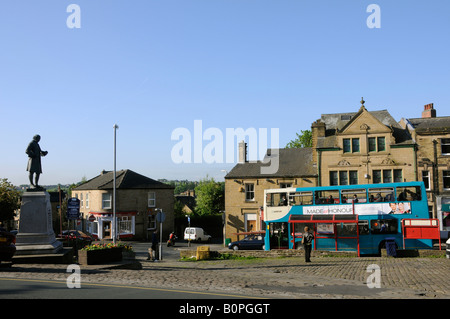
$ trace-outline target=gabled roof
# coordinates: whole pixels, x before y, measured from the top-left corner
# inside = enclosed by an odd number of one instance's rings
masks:
[[[166,184],[160,182],[144,176],[137,173],[131,170],[128,169],[124,170],[116,171],[116,188],[119,189],[173,189],[174,187],[170,185]],[[113,171],[103,171],[99,176],[95,177],[88,181],[76,187],[74,190],[106,190],[113,189]]]
[[[225,179],[240,178],[278,178],[282,177],[317,176],[317,170],[313,167],[312,148],[308,147],[309,148],[290,148],[278,149],[278,154],[269,149],[265,157],[265,161],[238,163],[225,177]],[[261,174],[261,167],[269,167],[272,162],[269,164],[267,159],[272,158],[273,161],[274,156],[278,156],[279,160],[279,168],[277,172],[272,174]]]
[[[374,117],[383,125],[390,129],[395,139],[395,144],[414,144],[414,142],[407,130],[403,129],[390,114],[387,110],[367,111],[365,107],[361,107],[358,112],[337,113],[331,114],[322,114],[320,119],[325,125],[325,137],[318,138],[317,144],[317,148],[332,148],[336,146],[336,134],[345,130],[364,110]]]

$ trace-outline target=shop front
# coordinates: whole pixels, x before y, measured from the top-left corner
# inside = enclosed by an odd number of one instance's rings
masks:
[[[112,213],[103,213],[91,212],[88,217],[86,229],[93,237],[100,240],[105,239],[112,239],[114,234],[113,229],[114,225]],[[121,212],[116,214],[116,227],[119,239],[131,239],[135,235],[136,213],[138,212]]]

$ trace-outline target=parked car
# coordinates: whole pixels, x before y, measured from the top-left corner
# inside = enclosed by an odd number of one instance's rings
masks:
[[[202,228],[196,227],[187,227],[185,230],[184,235],[184,239],[187,240],[196,241],[200,242],[201,241],[205,241],[210,242],[211,240],[211,236],[206,233]]]
[[[0,231],[0,262],[3,261],[11,261],[16,251],[16,247],[15,245],[16,239],[15,235],[9,232],[5,231]]]
[[[228,244],[228,248],[230,249],[237,250],[246,250],[244,249],[254,250],[265,249],[264,235],[254,234],[250,234],[252,235],[248,235],[241,240],[232,242]]]
[[[66,230],[61,233],[63,234],[59,234],[58,237],[60,239],[64,242],[68,241],[68,244],[71,240],[72,242],[76,240],[78,247],[83,247],[92,243],[93,239],[90,235],[88,235],[81,231],[77,230]]]

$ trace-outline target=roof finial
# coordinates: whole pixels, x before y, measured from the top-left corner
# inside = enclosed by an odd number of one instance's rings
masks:
[[[361,101],[362,102],[360,102],[363,107],[365,102],[362,96]]]

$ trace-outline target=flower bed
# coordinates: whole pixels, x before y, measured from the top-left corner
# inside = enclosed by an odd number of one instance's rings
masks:
[[[116,244],[110,243],[108,244],[97,244],[86,246],[78,251],[78,260],[79,264],[85,265],[102,264],[113,262],[121,261],[123,258],[123,253],[127,254],[134,253],[131,246],[121,243]]]

